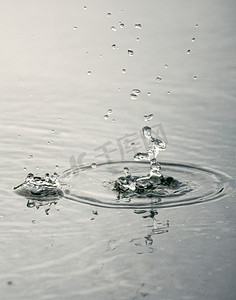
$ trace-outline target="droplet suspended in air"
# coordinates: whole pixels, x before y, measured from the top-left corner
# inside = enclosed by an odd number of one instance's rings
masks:
[[[117,121],[113,118],[112,121],[113,123]]]
[[[119,26],[120,28],[124,28],[124,23],[120,22],[119,21]]]
[[[90,70],[86,73],[89,75],[91,75],[91,70]]]
[[[107,113],[110,114],[112,114],[112,109],[108,109]]]
[[[131,56],[135,55],[134,54],[134,51],[130,49],[128,51],[128,55]]]
[[[106,114],[104,116],[105,121],[106,120],[110,117]]]
[[[148,126],[146,126],[142,128],[143,135],[148,139],[151,140],[152,136],[151,135],[151,128]]]
[[[157,82],[159,82],[163,79],[159,76],[157,76],[156,79]]]
[[[192,42],[195,42],[196,39],[194,38],[192,38]]]
[[[110,11],[109,13],[108,11],[107,16],[110,17],[111,15]]]
[[[131,101],[132,100],[136,100],[138,96],[136,95],[138,94],[132,94],[134,93],[130,94]]]
[[[150,115],[144,115],[144,119],[147,123],[148,122],[153,118],[153,114],[148,114]]]
[[[193,77],[195,81],[196,79],[197,81],[197,76],[196,75]]]
[[[30,159],[34,158],[33,157],[33,155],[31,154],[27,157]]]
[[[112,44],[111,48],[114,49],[118,48],[117,47],[116,44]]]
[[[116,31],[116,27],[114,26],[112,26],[111,29],[112,31]]]
[[[187,54],[190,54],[191,50],[189,50],[191,49],[187,50]]]
[[[95,169],[97,167],[96,163],[92,163],[91,166],[91,168]]]
[[[170,93],[170,91],[167,91],[168,96]]]
[[[84,6],[84,10],[88,9],[87,8],[87,6]]]
[[[151,94],[150,90],[147,94],[149,97]]]
[[[124,67],[122,70],[122,73],[126,73],[126,69]]]
[[[139,42],[140,40],[139,36],[138,38],[137,36],[136,41]]]
[[[74,30],[77,30],[77,26],[74,26]]]
[[[195,27],[198,27],[200,25],[196,24]]]
[[[135,28],[140,29],[142,28],[142,25],[140,23],[136,23],[138,24],[135,24]]]
[[[168,65],[166,63],[165,66],[166,70],[168,67]]]
[[[141,90],[137,89],[133,89],[132,93],[133,91],[133,94],[139,95],[141,92]]]

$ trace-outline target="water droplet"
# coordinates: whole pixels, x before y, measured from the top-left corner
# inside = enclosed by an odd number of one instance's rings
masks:
[[[18,138],[21,138],[21,135],[19,133]]]
[[[24,171],[28,170],[26,169],[28,168],[24,167]]]
[[[135,145],[135,143],[133,142],[130,144],[133,148]]]
[[[124,28],[124,23],[120,22],[119,23],[120,28]]]
[[[170,91],[167,91],[168,96],[170,93]]]
[[[151,135],[151,128],[147,126],[146,126],[142,128],[143,135],[148,139],[151,140],[152,136]]]
[[[126,69],[124,67],[122,70],[122,73],[126,73]]]
[[[87,8],[87,6],[84,6],[84,10],[88,9]]]
[[[153,114],[148,114],[150,115],[144,115],[144,119],[147,123],[148,122],[153,118]]]
[[[74,30],[77,30],[77,26],[74,26]]]
[[[132,93],[133,91],[133,95],[134,94],[138,95],[139,94],[142,92],[138,89],[133,89]]]
[[[195,27],[198,27],[200,25],[196,24]]]
[[[91,71],[90,70],[86,73],[89,75],[91,75]]]
[[[57,165],[54,167],[57,169],[60,167]]]
[[[135,24],[135,28],[140,29],[142,28],[142,26],[139,22],[138,24]]]
[[[136,100],[138,96],[136,95],[138,94],[132,94],[134,93],[130,94],[131,101],[132,100]]]
[[[192,42],[195,42],[195,38],[192,38]]]
[[[147,94],[149,97],[151,94],[150,90]]]
[[[191,49],[187,50],[187,54],[190,54],[191,50],[189,50]]]
[[[117,121],[113,118],[112,121],[113,123]]]
[[[55,131],[56,130],[52,129],[52,133],[55,133]]]
[[[104,116],[105,121],[106,120],[107,120],[109,116],[106,114]]]
[[[134,54],[133,50],[129,49],[128,51],[128,55],[131,56],[135,55]]]
[[[107,111],[108,114],[112,114],[112,109],[108,109],[108,113]]]
[[[139,152],[135,155],[134,156],[134,160],[136,161],[145,160],[149,160],[149,156],[148,153],[143,153]]]
[[[124,167],[124,172],[126,176],[129,176],[130,174],[129,168],[128,167]]]
[[[97,167],[96,163],[92,163],[91,166],[91,168],[95,169]]]
[[[116,27],[115,26],[111,26],[111,30],[114,31],[116,31]]]
[[[159,76],[157,76],[156,79],[157,82],[159,82],[163,79]]]
[[[33,157],[33,155],[31,154],[27,157],[30,159],[34,158]]]
[[[108,11],[107,16],[110,17],[111,15],[110,11],[109,13]]]
[[[116,49],[117,48],[116,44],[113,44],[111,47],[112,49]]]
[[[196,74],[193,78],[194,78],[195,81],[197,78]]]
[[[165,66],[166,70],[168,67],[168,65],[166,63]]]
[[[137,36],[136,41],[139,42],[140,40],[139,36],[138,38]]]

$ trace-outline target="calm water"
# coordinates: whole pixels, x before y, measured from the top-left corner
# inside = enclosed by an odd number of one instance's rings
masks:
[[[235,151],[235,107],[235,77],[236,73],[235,52],[236,48],[235,21],[236,6],[235,1],[147,1],[97,1],[23,1],[0,1],[0,34],[1,44],[0,67],[1,91],[0,174],[1,178],[0,215],[0,295],[2,299],[160,299],[164,300],[183,299],[221,299],[233,300],[236,296],[235,278],[236,274],[235,256],[236,250],[235,192],[222,200],[177,208],[162,209],[152,218],[148,209],[145,213],[131,209],[102,208],[62,199],[55,205],[27,208],[27,200],[14,192],[13,187],[23,182],[29,171],[39,176],[56,171],[60,174],[74,165],[118,161],[132,161],[135,151],[145,149],[140,129],[147,124],[155,128],[167,143],[167,150],[159,155],[160,162],[193,164],[223,172],[234,178],[236,174]],[[74,190],[93,193],[95,185],[92,179],[82,186],[78,176],[67,180]],[[136,100],[131,99],[133,88],[141,91]],[[144,115],[154,114],[150,122],[145,122]],[[124,163],[120,163],[120,171],[122,175]],[[113,112],[104,118],[110,108]],[[128,50],[133,50],[133,55],[128,55]],[[156,77],[163,78],[157,82]]]

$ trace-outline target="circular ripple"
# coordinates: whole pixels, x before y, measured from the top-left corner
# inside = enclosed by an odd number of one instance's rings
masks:
[[[124,161],[122,162],[114,162],[98,164],[96,168],[87,167],[72,169],[65,171],[62,177],[70,184],[70,194],[64,196],[66,199],[77,202],[96,206],[114,208],[130,208],[134,209],[143,208],[162,208],[182,206],[207,202],[208,201],[218,200],[232,193],[233,189],[233,181],[231,177],[221,172],[206,168],[193,165],[160,162],[162,168],[162,172],[165,177],[171,176],[179,182],[178,186],[172,187],[164,187],[159,189],[154,193],[147,195],[134,195],[130,198],[122,198],[117,201],[117,193],[113,188],[113,182],[123,175],[123,168],[128,167],[132,175],[139,176],[147,174],[149,170],[149,163],[145,162],[136,162]]]

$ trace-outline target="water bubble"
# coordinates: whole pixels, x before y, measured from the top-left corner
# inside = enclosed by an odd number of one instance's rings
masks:
[[[115,26],[111,26],[111,30],[114,31],[116,31],[116,27]]]
[[[106,120],[110,117],[106,114],[104,116],[105,121]]]
[[[120,28],[124,28],[124,23],[120,22],[119,23]]]
[[[196,39],[194,38],[192,38],[192,42],[195,42]]]
[[[107,113],[110,114],[112,114],[112,109],[108,109]]]
[[[122,70],[122,73],[126,73],[126,69],[124,67]]]
[[[187,54],[190,54],[191,50],[189,50],[191,49],[187,50]]]
[[[118,48],[117,47],[116,44],[112,44],[111,48],[114,49]]]
[[[159,82],[163,79],[159,76],[157,76],[156,79],[157,82]]]
[[[95,169],[97,167],[96,163],[92,163],[91,166],[91,168]]]
[[[147,123],[148,122],[153,118],[153,114],[148,114],[150,115],[144,115],[144,119]]]
[[[150,90],[147,94],[149,97],[151,94]]]
[[[138,94],[132,94],[134,93],[130,94],[131,101],[132,100],[136,100],[138,96],[136,95]]]
[[[110,17],[111,15],[110,11],[109,13],[108,11],[107,16]]]
[[[128,51],[128,55],[131,56],[135,55],[134,54],[133,50],[129,49]]]
[[[135,24],[135,28],[140,29],[142,28],[142,26],[139,22],[138,24]]]
[[[91,70],[90,70],[86,73],[89,75],[91,75]]]
[[[195,81],[197,78],[196,74],[193,78],[194,78]]]
[[[138,95],[139,94],[142,92],[138,89],[133,89],[132,93],[133,91],[133,95],[134,94]]]

